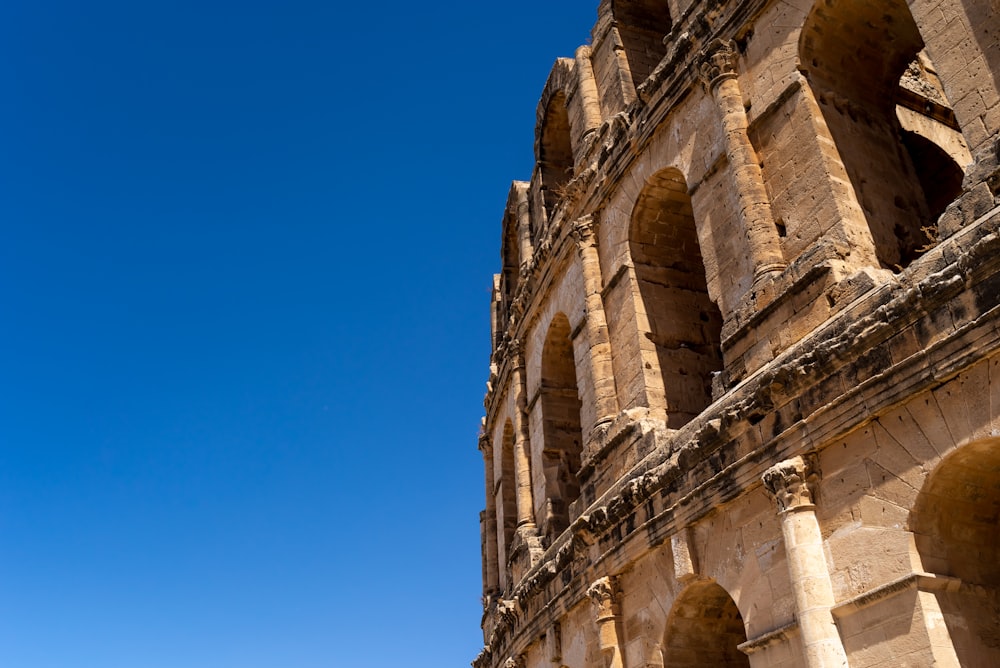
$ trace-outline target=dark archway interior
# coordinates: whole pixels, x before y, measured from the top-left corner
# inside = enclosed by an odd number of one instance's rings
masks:
[[[734,601],[720,585],[710,581],[691,585],[685,590],[674,604],[668,620],[663,649],[663,666],[671,668],[750,668],[749,658],[737,648],[747,640],[743,619]]]
[[[666,54],[664,38],[671,30],[672,22],[667,2],[650,0],[616,0],[613,4],[612,10],[624,48],[633,82],[637,86],[647,79]]]
[[[683,176],[677,170],[667,169],[658,173],[647,182],[633,210],[630,231],[630,251],[637,278],[641,301],[651,331],[643,332],[655,345],[664,387],[664,399],[670,428],[680,428],[711,404],[712,375],[722,369],[721,346],[722,315],[709,296],[691,202]]]
[[[542,383],[541,392],[544,443],[542,462],[545,484],[545,504],[540,522],[542,534],[550,542],[569,526],[569,505],[580,496],[580,485],[577,475],[580,467],[582,445],[581,410],[569,321],[564,314],[557,314],[550,326],[543,349],[541,376]]]
[[[569,120],[565,96],[558,92],[549,102],[542,126],[538,159],[546,209],[550,216],[561,196],[565,186],[572,177],[574,165]]]
[[[517,524],[516,493],[514,451],[514,437],[512,423],[508,420],[504,426],[501,459],[501,487],[500,491],[501,501],[502,530],[505,560],[510,557],[510,551]]]
[[[922,141],[906,137],[895,111],[901,79],[923,48],[923,40],[904,0],[888,0],[876,3],[865,0],[841,0],[837,2],[818,2],[810,14],[802,31],[800,50],[801,65],[821,104],[821,109],[869,226],[881,266],[899,271],[937,242],[937,218],[961,190],[961,179],[954,179],[955,170],[962,171],[945,152],[931,153]],[[947,179],[939,182],[934,174],[947,172]]]

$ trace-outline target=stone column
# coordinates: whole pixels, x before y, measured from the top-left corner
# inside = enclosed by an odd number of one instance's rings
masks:
[[[795,597],[796,612],[805,653],[805,667],[810,668],[845,668],[849,665],[843,645],[831,612],[835,602],[831,581],[826,562],[822,537],[809,484],[812,471],[803,457],[798,456],[774,465],[763,474],[763,483],[778,504],[790,577]]]
[[[726,146],[726,152],[739,201],[739,217],[746,233],[753,270],[753,283],[781,272],[785,265],[758,157],[748,135],[748,119],[744,108],[736,71],[737,54],[734,44],[716,40],[702,54],[701,76],[712,95],[721,113]]]
[[[616,578],[605,577],[596,581],[588,590],[588,595],[591,599],[596,611],[600,651],[604,657],[604,667],[609,668],[624,668],[621,645],[618,633],[618,616],[620,612],[618,602],[619,594]]]
[[[487,433],[479,439],[479,449],[483,453],[485,468],[486,490],[486,508],[481,517],[481,534],[483,546],[483,597],[487,598],[494,594],[499,588],[499,580],[496,505],[493,448]]]
[[[600,95],[598,89],[591,59],[592,50],[590,46],[580,46],[575,53],[576,70],[585,123],[585,129],[584,134],[599,127],[602,122],[602,116],[600,102]]]
[[[529,528],[536,534],[533,512],[533,498],[530,467],[530,443],[527,420],[527,394],[523,343],[515,340],[512,344],[513,353],[512,386],[514,391],[516,408],[513,415],[515,480],[517,516],[517,526],[519,531]]]
[[[533,256],[533,246],[531,238],[530,207],[528,192],[529,192],[529,184],[521,182],[515,183],[516,195],[516,211],[518,223],[518,235],[520,251],[520,262],[522,266],[529,264]]]
[[[614,375],[610,341],[602,296],[602,278],[597,245],[597,219],[591,215],[577,221],[574,225],[572,231],[581,259],[585,293],[586,321],[595,405],[595,428],[612,421],[618,411],[617,394]]]

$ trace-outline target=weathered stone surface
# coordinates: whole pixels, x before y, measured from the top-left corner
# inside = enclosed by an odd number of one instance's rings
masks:
[[[475,667],[578,668],[693,666],[998,665],[1000,659],[1000,272],[1000,6],[969,0],[781,0],[601,0],[590,45],[555,63],[538,107],[532,180],[513,184],[503,217],[502,270],[493,283],[493,350],[480,446],[486,464],[486,509],[482,514],[485,647]]]

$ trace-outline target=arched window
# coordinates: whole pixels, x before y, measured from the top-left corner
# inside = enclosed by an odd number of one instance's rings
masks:
[[[820,102],[822,112],[869,225],[881,265],[899,271],[937,242],[937,218],[960,191],[960,180],[954,177],[962,169],[927,145],[926,137],[918,138],[901,124],[896,106],[921,109],[920,115],[939,121],[925,114],[930,79],[924,75],[914,91],[913,78],[906,75],[919,65],[923,42],[905,1],[842,0],[836,3],[818,2],[804,25],[800,42],[800,58],[803,69]],[[950,112],[941,92],[942,107]]]
[[[545,487],[540,521],[542,534],[550,542],[569,525],[569,505],[580,496],[580,486],[577,476],[580,467],[583,438],[580,418],[581,402],[579,396],[570,327],[567,317],[561,313],[555,316],[549,328],[543,348],[541,370],[541,404],[544,442],[542,454],[542,465]]]
[[[612,10],[623,45],[634,85],[637,86],[648,78],[666,54],[664,39],[671,29],[671,18],[667,2],[663,0],[615,0]]]
[[[574,160],[572,148],[569,119],[565,96],[562,92],[554,94],[547,106],[541,129],[538,160],[541,176],[545,206],[549,216],[553,212],[557,203],[562,196],[564,187],[573,176]]]
[[[737,648],[747,640],[743,619],[734,601],[722,587],[713,582],[699,582],[691,585],[685,589],[675,602],[668,618],[663,648],[663,666],[673,668],[702,668],[707,665],[716,668],[749,668],[750,664],[747,656]]]
[[[957,590],[941,591],[936,594],[955,652],[962,665],[1000,665],[1000,561],[1000,439],[992,439],[963,446],[943,459],[924,483],[911,515],[910,525],[925,572],[959,578],[961,585]]]
[[[710,405],[712,375],[722,369],[720,347],[722,320],[720,311],[710,299],[689,195],[683,176],[675,169],[666,169],[655,174],[643,188],[633,210],[630,228],[630,250],[645,318],[639,317],[640,327],[649,327],[642,334],[654,344],[662,378],[669,426],[677,429]]]

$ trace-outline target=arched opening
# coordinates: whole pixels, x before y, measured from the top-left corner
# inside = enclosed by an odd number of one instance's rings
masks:
[[[923,124],[932,123],[958,134],[954,116],[926,56],[922,53],[923,41],[905,0],[896,0],[874,3],[863,0],[842,0],[836,3],[817,2],[804,25],[800,42],[800,63],[820,103],[822,112],[871,231],[881,266],[898,272],[937,242],[937,218],[960,193],[961,179],[954,176],[962,170],[947,153],[928,151],[925,141],[912,138],[913,128],[904,128],[899,118]],[[936,180],[934,173],[948,174],[944,181]]]
[[[503,552],[500,556],[501,566],[505,566],[509,559],[517,522],[515,461],[514,456],[514,433],[511,421],[507,420],[503,428],[501,457],[500,498],[497,506],[500,511],[500,517],[498,523],[503,536]]]
[[[633,209],[630,227],[630,251],[649,330],[640,333],[654,343],[662,377],[669,427],[677,428],[688,422],[711,403],[712,375],[722,369],[721,340],[722,315],[708,294],[705,272],[689,195],[684,178],[675,168],[659,171],[646,183]]]
[[[664,0],[616,0],[613,4],[612,10],[624,48],[634,85],[638,86],[648,78],[666,54],[665,37],[671,30],[672,24],[668,3]]]
[[[1000,666],[1000,439],[989,439],[964,446],[944,458],[925,482],[911,513],[910,526],[925,571],[960,579],[962,585],[957,591],[939,592],[937,596],[954,649],[963,666]]]
[[[927,204],[932,216],[939,216],[961,191],[964,172],[942,147],[928,137],[904,129],[900,138],[912,161],[926,199]]]
[[[520,264],[520,243],[516,216],[509,211],[504,215],[502,243],[502,277],[503,321],[499,324],[505,330],[510,311],[510,306],[515,295],[519,278]]]
[[[690,585],[676,600],[668,618],[663,647],[663,665],[672,668],[702,668],[707,665],[716,668],[749,668],[750,664],[747,656],[739,650],[738,646],[747,640],[743,619],[734,601],[724,589],[715,582],[707,581]]]
[[[549,328],[543,348],[541,370],[541,401],[544,443],[542,454],[542,464],[545,486],[544,505],[540,524],[543,536],[550,542],[569,526],[569,505],[580,496],[580,485],[577,475],[580,467],[583,438],[580,418],[581,402],[579,396],[569,320],[560,312],[554,318]]]
[[[560,92],[554,95],[547,105],[541,130],[538,161],[541,174],[544,201],[547,212],[550,216],[561,196],[565,186],[573,176],[574,161],[571,140],[569,118],[564,94]]]

